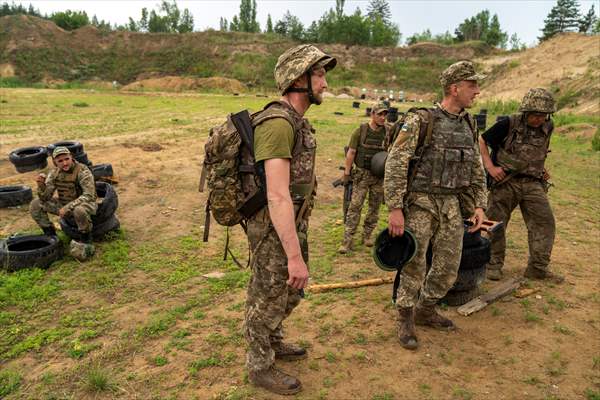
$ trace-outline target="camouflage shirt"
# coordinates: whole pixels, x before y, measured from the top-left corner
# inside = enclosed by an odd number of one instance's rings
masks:
[[[86,166],[82,165],[82,167],[78,174],[75,182],[81,191],[81,195],[66,204],[61,204],[66,211],[72,211],[77,206],[84,203],[89,203],[94,205],[97,197],[94,178],[92,173]],[[38,187],[38,197],[43,201],[48,201],[53,198],[54,193],[57,189],[56,182],[61,179],[67,174],[58,168],[54,168],[48,175],[44,184]],[[75,169],[75,162],[73,167]]]
[[[404,206],[404,199],[407,192],[407,186],[409,163],[412,157],[414,157],[417,145],[421,122],[419,115],[415,113],[410,113],[406,118],[403,125],[390,149],[386,164],[384,187],[385,202],[389,209],[402,209]],[[471,188],[474,194],[475,207],[485,209],[487,204],[487,195],[485,183],[485,174],[481,158],[478,142],[476,140],[473,147],[474,154],[471,181]],[[465,115],[467,111],[462,111],[459,115],[452,114],[443,109],[440,104],[434,105],[443,111],[443,115],[449,118],[459,118]],[[436,196],[434,193],[430,196]]]

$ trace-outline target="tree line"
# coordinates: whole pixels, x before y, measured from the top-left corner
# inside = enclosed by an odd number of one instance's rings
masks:
[[[365,15],[358,6],[352,14],[345,14],[345,0],[336,0],[336,6],[326,12],[317,20],[306,26],[288,10],[281,19],[274,22],[269,13],[264,31],[257,20],[257,0],[241,0],[239,12],[230,19],[220,17],[219,30],[224,31],[261,33],[284,36],[296,41],[319,43],[340,43],[350,45],[381,46],[398,46],[402,36],[397,24],[392,22],[390,6],[387,0],[369,0]],[[194,21],[191,13],[187,8],[180,10],[175,0],[162,0],[156,9],[149,10],[144,7],[138,20],[129,17],[129,23],[119,25],[98,19],[95,15],[90,19],[86,12],[68,10],[43,15],[30,4],[27,8],[20,4],[3,2],[0,8],[0,16],[19,14],[31,15],[53,21],[58,26],[66,30],[73,30],[89,24],[105,31],[121,30],[125,31],[162,33],[185,33],[194,31]],[[526,47],[515,33],[509,36],[507,32],[502,30],[497,14],[491,15],[489,10],[484,10],[458,24],[453,34],[449,31],[435,35],[428,29],[407,38],[406,43],[409,45],[421,42],[434,42],[446,45],[474,40],[484,42],[491,46],[516,50]],[[600,34],[600,22],[593,4],[586,14],[581,14],[579,0],[558,0],[546,17],[539,40],[544,41],[561,32],[578,32],[588,34]]]

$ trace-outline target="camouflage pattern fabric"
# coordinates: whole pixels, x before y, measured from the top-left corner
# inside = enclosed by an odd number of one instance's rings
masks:
[[[293,82],[307,72],[313,67],[322,67],[328,71],[334,68],[337,63],[336,59],[326,54],[313,45],[309,44],[304,44],[291,48],[286,51],[279,57],[274,71],[274,75],[277,86],[282,94],[291,86]]]
[[[441,73],[440,78],[440,82],[443,88],[447,87],[451,84],[457,83],[461,81],[476,81],[481,80],[486,78],[486,75],[476,73],[473,63],[469,61],[460,61],[451,65],[445,70]]]
[[[69,252],[71,256],[81,262],[85,261],[94,255],[95,251],[95,247],[91,244],[87,243],[83,243],[73,240],[71,240],[69,248]]]
[[[58,215],[61,207],[60,203],[55,198],[44,202],[37,198],[30,203],[30,213],[35,222],[42,228],[51,227],[52,223],[48,217],[48,213]],[[83,233],[91,232],[92,227],[91,216],[95,214],[97,208],[95,204],[83,203],[70,210],[68,210],[64,217],[68,217],[72,216],[76,223],[79,231]]]
[[[417,253],[411,262],[407,263],[401,271],[400,285],[398,289],[396,307],[401,308],[412,307],[419,303],[425,305],[432,305],[442,298],[453,285],[456,279],[460,261],[464,229],[458,199],[453,195],[431,195],[419,193],[410,193],[405,210],[405,225],[414,235],[418,244]],[[426,257],[427,245],[431,240],[433,255],[431,268],[427,272]]]
[[[265,208],[248,222],[248,239],[253,256],[251,265],[252,269],[252,275],[247,292],[245,319],[245,337],[248,343],[248,350],[246,364],[249,371],[258,371],[267,369],[274,364],[274,355],[273,344],[281,342],[283,338],[283,322],[300,302],[301,297],[299,291],[287,285],[288,274],[287,265],[287,257],[276,232],[272,226],[267,210]],[[305,260],[307,263],[307,243],[306,238],[307,224],[305,220],[299,228],[299,237]]]
[[[551,137],[553,130],[553,125],[551,120],[546,121],[540,128],[532,128],[527,126],[525,114],[510,115],[510,129],[503,147],[509,157],[523,162],[527,166],[518,172],[538,179],[543,176],[545,162],[548,152]],[[503,164],[503,152],[499,151],[497,159],[499,165],[506,168]]]
[[[551,93],[545,89],[541,88],[531,88],[525,95],[521,103],[519,108],[519,112],[527,112],[552,113],[556,112],[556,104],[554,99]]]
[[[527,177],[516,177],[491,189],[489,200],[489,207],[486,213],[490,220],[504,221],[504,228],[494,233],[491,239],[491,258],[487,268],[501,270],[504,264],[506,245],[505,231],[507,227],[514,209],[519,206],[528,231],[529,256],[527,268],[546,272],[549,268],[549,264],[555,236],[555,223],[554,216],[541,180]]]
[[[384,103],[383,102],[379,102],[372,106],[372,113],[378,114],[379,113],[383,111],[389,111],[389,110],[388,106]]]
[[[364,220],[363,237],[368,239],[377,225],[380,207],[383,202],[383,179],[375,176],[368,170],[360,168],[355,168],[352,172],[353,189],[351,201],[346,216],[344,240],[349,241],[355,234],[360,221],[361,213],[365,200],[368,195],[368,210]]]

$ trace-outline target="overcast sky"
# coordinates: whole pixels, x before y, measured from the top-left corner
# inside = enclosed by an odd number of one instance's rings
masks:
[[[465,19],[485,9],[490,10],[491,14],[498,14],[502,29],[511,34],[516,32],[523,42],[529,45],[536,43],[545,18],[552,7],[556,4],[556,0],[463,0],[459,1],[447,0],[391,0],[392,20],[399,25],[403,40],[415,33],[429,28],[433,33],[452,32]],[[136,0],[65,0],[61,1],[36,0],[32,1],[15,1],[24,5],[32,4],[43,13],[68,10],[85,10],[90,18],[95,14],[99,19],[121,24],[128,22],[128,17],[139,20],[142,8],[154,9],[160,1]],[[266,26],[267,15],[271,14],[274,24],[288,10],[299,18],[305,26],[318,19],[330,8],[335,7],[335,0],[307,0],[295,1],[273,0],[257,0],[257,15],[262,30]],[[188,8],[193,13],[195,30],[210,28],[218,29],[220,16],[229,20],[239,12],[239,0],[215,1],[211,0],[180,0],[176,2],[180,9]],[[346,14],[353,13],[358,6],[365,13],[369,0],[359,1],[347,0],[345,7]],[[596,4],[596,13],[598,13],[598,0],[580,0],[582,13],[587,13],[592,4]]]

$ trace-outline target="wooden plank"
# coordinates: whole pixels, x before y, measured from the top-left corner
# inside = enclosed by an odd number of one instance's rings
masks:
[[[484,308],[488,305],[512,292],[520,286],[522,280],[513,278],[493,288],[487,293],[476,298],[458,308],[457,311],[460,315],[467,316],[476,312]]]
[[[385,278],[378,278],[356,281],[345,282],[328,284],[314,285],[309,286],[307,289],[310,293],[319,293],[325,291],[343,288],[355,288],[367,286],[373,286],[386,284],[394,282],[394,277],[387,277]]]

